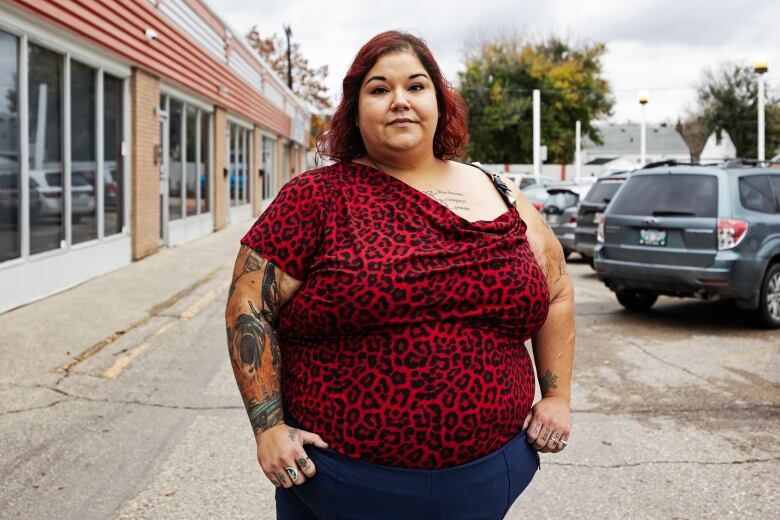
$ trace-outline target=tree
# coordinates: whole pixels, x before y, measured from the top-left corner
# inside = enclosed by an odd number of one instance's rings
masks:
[[[685,142],[689,149],[691,159],[691,163],[697,164],[700,162],[701,154],[712,131],[709,125],[702,115],[697,113],[688,113],[684,122],[678,119],[678,121],[675,128]]]
[[[613,103],[608,82],[602,76],[601,58],[607,49],[603,43],[573,45],[555,36],[539,42],[524,42],[517,38],[501,38],[480,44],[466,53],[466,70],[459,73],[460,83],[459,90],[469,108],[470,141],[467,154],[469,159],[495,163],[532,163],[532,89],[541,89],[541,142],[548,147],[548,161],[558,163],[573,161],[575,142],[575,122],[581,120],[582,132],[596,142],[601,142],[598,132],[591,122],[610,113]]]
[[[706,70],[697,89],[698,109],[702,119],[711,131],[726,131],[734,142],[739,157],[757,158],[757,138],[758,134],[757,123],[758,110],[757,101],[757,81],[756,74],[751,67],[725,62],[715,69]],[[768,88],[765,106],[765,144],[768,158],[778,151],[780,144],[780,99]]]
[[[303,56],[299,43],[291,43],[292,78],[292,91],[310,106],[312,113],[312,119],[310,137],[310,146],[314,147],[314,141],[319,133],[326,126],[329,116],[323,114],[332,106],[324,83],[328,75],[328,66],[324,65],[316,69],[311,67],[308,60]],[[257,50],[271,67],[286,83],[287,73],[287,46],[286,41],[275,33],[264,39],[255,25],[246,36],[251,47]]]

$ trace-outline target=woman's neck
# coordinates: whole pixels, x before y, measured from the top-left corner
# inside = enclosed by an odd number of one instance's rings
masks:
[[[358,159],[363,162],[387,173],[395,175],[400,177],[408,175],[413,175],[421,172],[432,173],[443,166],[445,162],[436,158],[433,154],[421,158],[410,156],[397,157],[387,156],[378,156],[367,153]]]

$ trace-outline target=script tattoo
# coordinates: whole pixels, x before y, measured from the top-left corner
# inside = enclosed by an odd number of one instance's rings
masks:
[[[283,422],[282,400],[279,385],[281,362],[277,336],[273,329],[280,305],[280,299],[274,265],[259,257],[252,250],[242,250],[238,260],[228,300],[228,307],[226,311],[228,349],[235,377],[255,435]],[[248,278],[246,286],[239,287],[238,281],[251,274],[261,282],[257,284]],[[254,294],[245,287],[260,287],[260,294]]]
[[[547,394],[551,390],[557,388],[557,383],[558,376],[554,374],[547,370],[545,374],[540,378],[540,391],[543,396]]]
[[[461,193],[445,190],[430,190],[421,192],[449,209],[453,210],[458,209],[466,211],[470,211],[463,193]]]

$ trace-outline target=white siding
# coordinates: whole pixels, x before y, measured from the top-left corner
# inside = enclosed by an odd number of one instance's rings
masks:
[[[159,7],[160,11],[168,17],[203,48],[224,64],[226,61],[223,37],[215,31],[193,10],[188,6],[184,0],[166,0],[161,2]]]

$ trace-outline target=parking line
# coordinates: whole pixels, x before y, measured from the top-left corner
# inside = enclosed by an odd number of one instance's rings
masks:
[[[724,361],[731,361],[746,357],[763,354],[780,353],[780,346],[770,346],[768,347],[761,347],[746,351],[742,351],[738,353],[728,354],[713,357],[712,360],[717,362]]]
[[[197,300],[179,315],[179,320],[168,322],[155,331],[148,340],[138,345],[116,359],[112,366],[102,372],[100,376],[109,379],[117,379],[121,374],[123,370],[144,353],[151,348],[152,344],[151,340],[156,337],[160,336],[175,326],[181,321],[189,320],[200,312],[228,288],[231,282],[227,280],[211,290]]]
[[[189,320],[209,304],[222,292],[228,288],[231,283],[230,279],[225,281],[204,295],[181,313],[179,317],[183,320]]]

